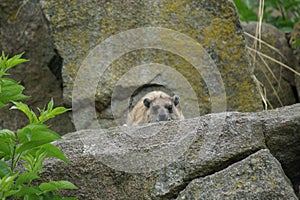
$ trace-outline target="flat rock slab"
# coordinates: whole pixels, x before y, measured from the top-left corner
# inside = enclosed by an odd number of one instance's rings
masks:
[[[162,123],[147,124],[143,126],[129,127],[117,127],[108,129],[90,130],[83,130],[65,135],[63,140],[56,143],[71,161],[67,164],[54,159],[49,159],[45,164],[45,170],[42,176],[44,180],[66,179],[77,185],[80,190],[66,191],[66,195],[76,196],[80,199],[175,199],[194,180],[202,179],[209,180],[214,175],[222,174],[230,169],[229,175],[235,182],[236,190],[231,191],[233,195],[242,195],[253,187],[259,196],[251,196],[259,200],[264,191],[268,194],[275,189],[274,195],[289,195],[293,198],[292,188],[280,167],[278,161],[271,156],[267,150],[259,151],[267,148],[266,142],[272,153],[282,160],[285,165],[285,169],[293,169],[289,177],[297,188],[299,166],[294,161],[299,160],[298,150],[300,119],[300,104],[275,110],[256,113],[239,113],[235,112],[212,114],[192,119]],[[224,187],[227,192],[233,185],[224,186],[223,179],[215,179],[215,188]],[[291,138],[286,142],[279,140],[285,132]],[[284,154],[287,158],[293,154],[293,158],[284,159]],[[240,173],[238,168],[243,166]]]
[[[46,165],[46,170],[43,176],[52,179],[63,178],[73,181],[80,189],[76,191],[68,191],[67,194],[73,194],[78,197],[86,199],[161,199],[176,197],[180,190],[185,187],[188,182],[200,176],[204,176],[220,170],[237,161],[261,149],[265,148],[264,137],[261,124],[239,113],[220,113],[182,121],[174,121],[166,123],[150,124],[140,127],[121,127],[104,130],[85,130],[65,135],[63,141],[56,143],[65,153],[71,162],[67,164],[51,159]]]
[[[285,175],[279,162],[271,154],[268,150],[261,150],[256,153],[248,157],[243,160],[232,165],[225,169],[208,176],[194,180],[181,192],[177,199],[178,200],[188,200],[195,199],[199,200],[214,199],[286,199],[294,200],[298,199],[294,192],[289,179]]]

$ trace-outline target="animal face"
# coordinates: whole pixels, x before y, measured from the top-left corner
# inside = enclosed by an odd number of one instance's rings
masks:
[[[174,120],[178,118],[178,111],[176,107],[179,103],[179,97],[177,96],[173,96],[175,97],[165,98],[157,98],[151,101],[150,99],[146,98],[145,98],[143,102],[145,104],[143,105],[147,107],[148,118],[149,122],[167,121]]]

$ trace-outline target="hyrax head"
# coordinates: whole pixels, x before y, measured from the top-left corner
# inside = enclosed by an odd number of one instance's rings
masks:
[[[179,97],[175,95],[175,96],[167,98],[163,98],[161,97],[150,100],[149,98],[145,98],[143,101],[144,106],[147,108],[148,119],[148,123],[149,122],[168,121],[178,119],[180,118],[177,106],[179,106],[179,102],[180,98]]]

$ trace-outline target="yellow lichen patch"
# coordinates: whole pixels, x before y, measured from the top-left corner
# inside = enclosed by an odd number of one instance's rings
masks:
[[[253,98],[253,96],[249,96],[249,94],[253,94],[255,86],[252,79],[247,70],[250,66],[250,64],[246,62],[248,58],[246,55],[244,42],[243,38],[241,34],[236,34],[236,28],[234,22],[234,18],[223,19],[219,18],[214,18],[209,26],[204,29],[205,41],[205,46],[212,46],[222,64],[221,73],[223,78],[225,78],[226,90],[229,104],[227,104],[232,110],[239,111],[251,111],[259,109],[261,107],[257,105],[258,95],[256,94],[257,98]]]
[[[246,181],[244,180],[236,180],[235,183],[235,187],[236,189],[241,188],[243,187]]]
[[[251,180],[254,181],[258,180],[257,176],[251,176]]]
[[[243,40],[241,35],[237,36],[235,33],[235,26],[232,20],[230,19],[226,19],[214,18],[210,26],[205,28],[204,31],[205,36],[206,40],[205,41],[205,45],[208,46],[212,45],[212,43],[216,43],[217,44],[216,48],[221,51],[221,55],[220,58],[224,61],[226,61],[226,59],[229,55],[231,61],[232,60],[237,60],[239,59],[241,55],[239,54],[238,49],[234,53],[232,50],[242,45],[243,45]],[[228,38],[228,36],[232,36],[234,38]]]
[[[222,183],[216,183],[215,187],[219,188],[220,187],[222,186]]]

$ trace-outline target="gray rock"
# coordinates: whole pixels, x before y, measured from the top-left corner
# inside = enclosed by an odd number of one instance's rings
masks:
[[[66,179],[74,183],[80,188],[76,191],[65,191],[64,195],[75,196],[81,199],[174,199],[191,183],[199,179],[219,183],[214,185],[217,189],[224,188],[224,192],[234,185],[228,184],[222,176],[227,173],[229,180],[235,181],[234,189],[224,195],[233,194],[229,198],[239,197],[252,189],[258,193],[248,194],[254,199],[262,199],[264,192],[272,197],[295,197],[289,182],[283,172],[278,161],[271,156],[267,150],[259,151],[270,147],[270,152],[283,163],[284,170],[292,181],[296,191],[299,184],[299,153],[300,108],[300,104],[293,105],[274,110],[255,113],[239,113],[235,112],[212,114],[192,119],[162,123],[147,124],[143,126],[129,127],[124,126],[107,129],[91,130],[83,130],[65,135],[63,140],[55,144],[60,147],[70,160],[68,164],[52,159],[47,160],[42,176],[44,180]],[[283,134],[289,134],[289,139],[285,138]],[[220,179],[211,179],[215,175]]]
[[[195,125],[187,124],[189,128],[193,127],[197,130],[196,135],[193,141],[188,147],[183,156],[183,160],[180,160],[170,165],[157,173],[158,174],[154,189],[152,191],[154,200],[156,197],[168,199],[174,196],[179,190],[185,186],[187,182],[201,176],[205,176],[221,169],[243,158],[260,149],[265,148],[262,126],[262,124],[255,122],[254,118],[237,113],[223,113],[205,116],[201,118],[196,118],[193,120],[199,120]],[[185,134],[190,133],[189,129]]]
[[[279,162],[270,154],[269,150],[261,150],[256,153],[248,157],[243,160],[232,165],[225,169],[208,176],[194,180],[181,192],[177,199],[185,200],[198,199],[196,200],[204,199],[202,200],[211,199],[258,199],[256,200],[265,199],[298,199],[293,190],[289,179],[285,175]]]
[[[0,49],[10,56],[23,52],[25,53],[23,57],[31,61],[18,66],[8,71],[11,78],[21,83],[25,88],[24,93],[32,98],[23,101],[36,111],[36,107],[42,108],[46,106],[52,97],[56,106],[63,105],[61,82],[60,74],[59,70],[61,66],[59,62],[61,59],[56,52],[47,22],[44,17],[40,7],[36,1],[1,0],[0,5],[0,30],[1,36],[0,45]],[[16,111],[12,111],[7,108],[2,108],[0,114],[0,127],[2,128],[15,130],[22,127],[28,123],[26,116]],[[61,134],[63,134],[74,131],[74,127],[70,120],[69,113],[68,113],[51,120],[51,124],[54,130]]]
[[[205,0],[198,1],[194,0],[186,2],[178,1],[141,0],[137,1],[116,1],[112,2],[102,1],[68,1],[62,2],[51,0],[41,0],[40,4],[51,28],[56,47],[63,59],[64,100],[71,105],[77,97],[79,102],[91,98],[92,105],[96,102],[95,106],[100,116],[106,115],[101,112],[107,113],[114,93],[125,95],[126,110],[130,107],[129,102],[135,102],[147,89],[152,90],[157,87],[164,89],[184,97],[185,111],[187,118],[196,116],[192,114],[195,109],[195,103],[198,111],[197,116],[213,112],[228,111],[257,111],[262,109],[261,101],[252,78],[253,73],[249,69],[249,59],[245,49],[244,36],[234,4],[228,0],[217,1]],[[177,71],[177,75],[167,76],[167,82],[162,72],[157,72],[154,76],[150,63],[158,63]],[[140,65],[144,66],[143,70],[135,75],[128,77],[126,85],[118,84],[119,80],[127,76],[126,72],[133,70]],[[114,118],[110,116],[99,120],[102,127],[110,126],[109,121]],[[72,92],[79,84],[82,88],[72,97]],[[79,105],[78,112],[84,113],[85,106]],[[190,99],[191,95],[190,89],[197,95]],[[105,43],[120,39],[118,43]],[[152,32],[149,27],[161,30]],[[187,91],[183,83],[189,83]],[[137,29],[142,32],[129,32]],[[191,48],[196,44],[198,49]],[[106,70],[105,65],[110,65]],[[200,66],[199,70],[194,66]],[[127,100],[132,96],[133,100]],[[172,35],[167,34],[168,30]]]
[[[251,116],[239,113],[219,113],[182,121],[174,121],[166,123],[150,124],[139,127],[122,127],[99,130],[85,130],[65,135],[63,141],[57,143],[70,159],[70,164],[65,164],[55,160],[49,160],[46,166],[46,170],[42,176],[46,179],[67,179],[73,182],[79,187],[79,191],[66,192],[78,197],[86,199],[168,199],[174,197],[192,180],[200,176],[205,176],[225,168],[231,164],[244,158],[260,149],[265,149],[262,123],[258,122]]]
[[[300,104],[296,104],[296,105],[284,107],[279,109],[271,110],[266,112],[262,112],[261,118],[264,123],[264,133],[266,140],[266,144],[271,153],[279,160],[286,174],[291,180],[293,182],[294,188],[297,192],[300,184],[300,127],[300,120],[299,116],[300,110]]]
[[[298,73],[300,70],[300,49],[299,45],[294,44],[294,42],[300,39],[300,19],[296,24],[295,22],[293,29],[290,34],[289,43],[293,51],[293,53],[298,62]],[[298,93],[298,98],[300,101],[300,77],[299,75],[295,75],[296,88]]]
[[[296,86],[296,82],[295,78],[296,76],[293,72],[277,63],[263,56],[264,55],[268,56],[286,65],[290,66],[293,70],[299,71],[297,60],[293,54],[292,50],[289,45],[284,32],[269,24],[262,23],[261,32],[261,38],[265,43],[261,42],[261,48],[256,49],[262,54],[256,53],[256,61],[253,65],[253,62],[252,63],[254,69],[254,73],[257,78],[263,85],[263,87],[266,91],[266,97],[268,101],[268,108],[275,108],[293,104],[297,102],[298,96],[294,92]],[[257,22],[253,22],[249,23],[242,23],[243,29],[247,34],[245,35],[248,47],[253,48],[254,40],[248,34],[255,36],[256,30]],[[253,50],[249,50],[252,60],[253,60],[255,53]]]

